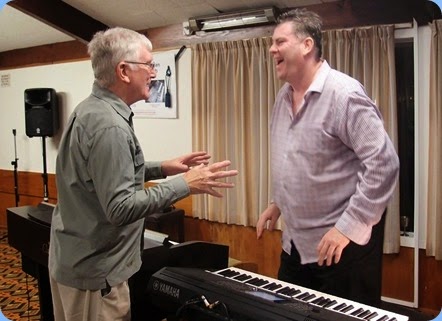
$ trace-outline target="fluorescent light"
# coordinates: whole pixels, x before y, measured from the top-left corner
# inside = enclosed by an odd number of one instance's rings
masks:
[[[278,9],[274,6],[269,8],[247,10],[234,13],[229,13],[207,16],[190,18],[189,21],[188,28],[190,32],[203,31],[212,31],[253,26],[275,23],[278,13]]]

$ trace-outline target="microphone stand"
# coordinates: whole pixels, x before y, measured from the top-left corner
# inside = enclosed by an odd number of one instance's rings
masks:
[[[13,161],[11,161],[11,165],[15,166],[14,167],[14,184],[15,198],[15,203],[17,208],[19,204],[18,179],[18,170],[17,172],[18,164],[17,152],[16,141],[16,129],[13,129],[12,131],[14,138],[14,144],[15,156],[15,160]]]
[[[42,173],[43,181],[44,201],[47,202],[48,202],[49,198],[48,197],[48,177],[47,173],[46,156],[46,140],[45,142],[46,136],[43,136],[42,138],[43,158],[43,175]]]

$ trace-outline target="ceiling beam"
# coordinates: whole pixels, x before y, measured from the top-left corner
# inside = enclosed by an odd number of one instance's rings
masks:
[[[319,14],[323,21],[323,30],[331,29],[384,24],[394,24],[408,22],[412,22],[414,18],[420,26],[428,23],[435,19],[441,19],[440,10],[435,10],[436,5],[432,6],[432,2],[427,0],[343,0],[339,1],[307,6],[307,8]]]
[[[88,43],[96,32],[107,29],[108,26],[78,10],[64,2],[60,0],[46,0],[42,1],[34,0],[15,0],[8,2],[8,5],[31,16],[40,21],[60,31],[69,35],[83,43]]]

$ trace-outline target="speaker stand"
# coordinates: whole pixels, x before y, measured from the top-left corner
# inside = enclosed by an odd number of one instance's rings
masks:
[[[47,172],[46,153],[46,136],[42,136],[42,140],[43,158],[43,173],[42,175],[43,179],[43,183],[44,201],[47,202],[48,202],[49,198],[48,197],[48,176]]]
[[[16,137],[16,129],[13,129],[12,131],[14,138],[14,144],[15,156],[15,160],[13,161],[11,161],[11,165],[15,166],[14,167],[14,184],[15,198],[15,203],[17,208],[19,205],[19,200],[18,181],[18,160],[17,156]]]

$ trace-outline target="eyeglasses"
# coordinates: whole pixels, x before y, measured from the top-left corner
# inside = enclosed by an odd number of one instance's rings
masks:
[[[150,63],[144,62],[126,61],[123,62],[133,64],[138,64],[143,65],[148,67],[152,70],[156,69],[155,68],[155,64],[154,62]]]

